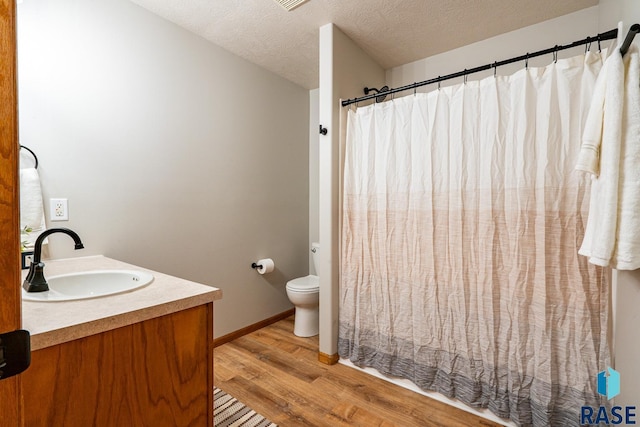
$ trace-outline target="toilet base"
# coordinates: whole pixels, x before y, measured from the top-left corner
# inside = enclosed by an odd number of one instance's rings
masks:
[[[301,337],[310,337],[318,335],[319,331],[319,310],[317,306],[315,308],[301,307],[295,307],[294,330],[294,335]]]

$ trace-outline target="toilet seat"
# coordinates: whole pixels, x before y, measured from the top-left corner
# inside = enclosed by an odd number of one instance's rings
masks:
[[[314,275],[308,275],[308,276],[297,278],[290,281],[286,283],[286,289],[294,292],[301,293],[315,293],[319,292],[319,277]]]

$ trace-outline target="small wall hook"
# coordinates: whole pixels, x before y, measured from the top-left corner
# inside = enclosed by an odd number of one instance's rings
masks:
[[[327,135],[328,130],[326,129],[328,128],[324,128],[320,123],[319,128],[319,133],[323,135]]]

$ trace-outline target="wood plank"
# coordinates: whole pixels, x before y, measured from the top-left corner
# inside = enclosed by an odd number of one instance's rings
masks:
[[[272,325],[273,327],[261,329],[251,336],[259,341],[269,345],[276,346],[281,349],[288,352],[300,352],[304,351],[317,354],[319,342],[318,336],[307,338],[298,337],[294,335],[292,337],[293,322],[287,319]]]
[[[324,407],[308,395],[299,392],[300,381],[296,382],[288,381],[284,387],[276,375],[264,375],[252,381],[248,380],[238,375],[224,385],[229,388],[232,395],[240,394],[238,399],[244,402],[257,400],[261,402],[254,407],[249,404],[255,410],[281,426],[291,425],[304,426],[321,426],[324,415]]]
[[[0,295],[0,333],[21,328],[20,259],[20,237],[18,159],[17,77],[16,70],[16,0],[0,0]],[[0,409],[1,419],[0,424],[14,427],[22,425],[21,375],[0,381]]]
[[[335,370],[332,370],[314,384],[318,387],[323,389],[328,393],[338,393],[345,389],[356,391],[346,396],[346,400],[365,408],[370,406],[378,408],[376,412],[380,415],[400,426],[474,426],[481,425],[478,418],[466,412],[451,407],[445,404],[397,386],[390,387],[388,382],[375,377],[363,381],[361,372],[343,365],[337,365]],[[425,398],[430,400],[428,405],[423,404]],[[389,392],[390,388],[394,392]]]
[[[372,427],[392,427],[394,424],[360,407],[349,403],[343,402],[334,407],[332,411],[333,414],[337,415],[351,426]]]
[[[460,426],[499,426],[497,424],[341,364],[330,366],[317,361],[318,337],[302,338],[293,335],[293,318],[287,318],[215,349],[214,360],[216,367],[215,384],[282,427],[291,426],[329,426],[333,427],[350,426],[412,427],[437,426],[455,427]]]
[[[213,390],[211,368],[211,337],[203,336],[205,331],[212,331],[212,303],[151,320],[36,351],[32,356],[32,366],[24,375],[25,407],[30,408],[25,415],[25,426],[71,426],[204,426],[213,424]]]
[[[325,370],[320,366],[303,359],[297,359],[292,354],[280,351],[276,348],[265,345],[255,340],[243,337],[229,344],[232,346],[244,350],[245,354],[250,355],[247,357],[253,357],[260,361],[267,362],[272,369],[276,369],[289,376],[297,378],[310,383],[325,374]]]
[[[223,382],[225,389],[241,401],[261,396],[258,405],[252,408],[277,423],[320,426],[325,425],[338,426],[347,425],[335,416],[330,424],[326,423],[326,407],[331,405],[333,397],[327,396],[317,396],[313,394],[314,385],[309,376],[301,375],[297,372],[289,374],[283,365],[294,366],[296,370],[315,369],[324,374],[326,367],[313,361],[315,352],[305,361],[290,353],[280,352],[276,370],[272,364],[273,351],[266,357],[255,354],[255,349],[259,347],[237,345],[233,342],[224,346],[224,354],[216,356],[216,369],[219,370],[223,366],[230,371],[236,371],[235,375],[228,377],[224,381],[217,377],[216,386],[220,387]],[[317,372],[314,378],[318,377]]]

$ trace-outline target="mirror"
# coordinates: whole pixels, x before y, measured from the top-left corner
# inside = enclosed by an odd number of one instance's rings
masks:
[[[22,270],[28,267],[28,257],[33,254],[33,250],[34,244],[38,236],[46,227],[45,223],[44,208],[40,179],[38,171],[39,161],[35,152],[26,146],[21,145],[19,162],[20,166],[19,174],[20,184],[20,224],[21,238]]]

